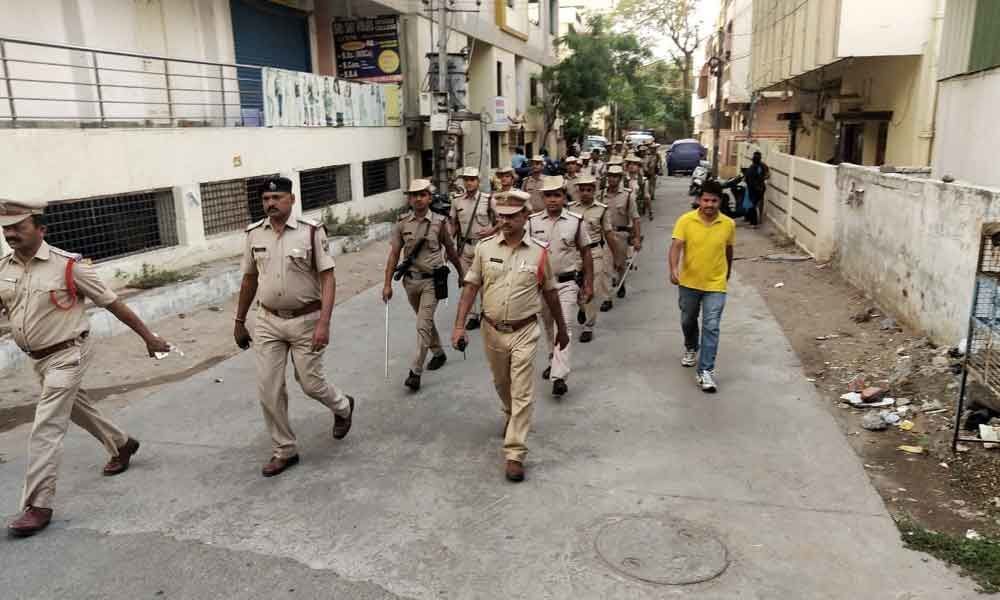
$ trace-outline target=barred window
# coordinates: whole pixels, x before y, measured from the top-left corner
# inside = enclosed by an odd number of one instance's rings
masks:
[[[245,228],[250,223],[264,218],[261,196],[265,182],[276,173],[243,179],[235,179],[201,183],[200,188],[205,235],[211,235]]]
[[[369,196],[395,190],[400,188],[399,173],[399,158],[388,158],[374,161],[366,161],[362,163],[364,196]]]
[[[50,204],[45,211],[47,226],[46,241],[52,245],[68,251],[78,253],[96,262],[170,246],[178,244],[177,227],[172,190],[168,188],[64,201]]]
[[[301,202],[303,211],[321,208],[338,203],[351,201],[350,165],[338,165],[300,171]]]

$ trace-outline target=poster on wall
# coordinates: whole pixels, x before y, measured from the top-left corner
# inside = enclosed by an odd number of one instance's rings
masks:
[[[395,84],[373,84],[349,81],[337,78],[316,75],[309,73],[265,67],[262,71],[262,80],[264,104],[264,126],[302,127],[365,127],[400,126],[402,122],[402,101],[400,87]]]
[[[397,16],[392,16],[376,17],[334,21],[332,26],[336,58],[337,76],[343,79],[382,83],[397,83],[402,81],[402,77]]]

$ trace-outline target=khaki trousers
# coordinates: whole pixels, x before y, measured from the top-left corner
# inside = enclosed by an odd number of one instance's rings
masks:
[[[586,321],[584,325],[584,331],[593,331],[598,317],[600,304],[609,299],[610,279],[613,268],[611,251],[604,247],[599,246],[592,249],[593,267],[594,291],[592,300],[584,306]]]
[[[573,330],[570,324],[574,323],[579,299],[579,288],[575,281],[557,283],[560,303],[563,317],[569,337],[571,341],[564,349],[559,349],[555,344],[555,338],[557,331],[555,320],[547,305],[543,302],[541,316],[545,329],[550,353],[550,378],[567,380],[571,370],[571,357]]]
[[[435,296],[433,279],[424,279],[418,280],[404,276],[403,283],[410,304],[416,314],[417,352],[409,370],[418,375],[422,374],[428,349],[435,356],[443,353],[439,334],[435,324],[434,317],[438,301]]]
[[[626,251],[623,263],[623,270],[615,270],[612,264],[608,271],[611,276],[612,283],[610,291],[613,291],[613,287],[619,282],[624,274],[624,265],[627,265],[628,260],[632,258],[634,251],[633,247],[628,243],[631,235],[629,232],[620,232],[616,231],[612,234],[616,236],[620,248],[625,248]]]
[[[495,387],[502,403],[502,409],[509,419],[505,434],[503,449],[505,459],[523,462],[527,453],[526,438],[530,430],[533,411],[534,375],[534,364],[540,332],[537,322],[531,323],[512,333],[497,332],[489,323],[484,322],[482,334],[486,356],[492,373]]]
[[[465,245],[460,257],[460,261],[463,267],[463,272],[468,272],[472,264],[475,254],[475,249],[479,242],[477,241]],[[481,297],[478,293],[469,311],[468,318],[478,318],[481,313]]]
[[[283,319],[260,309],[257,314],[254,341],[256,356],[257,390],[266,425],[272,440],[273,456],[288,458],[297,454],[296,439],[289,422],[288,413],[288,399],[285,373],[289,353],[291,356],[295,378],[304,393],[331,409],[337,415],[346,416],[350,414],[349,400],[344,394],[326,381],[323,370],[323,350],[314,352],[311,348],[312,338],[319,315],[318,311],[290,319]]]
[[[65,349],[34,363],[34,369],[42,390],[36,409],[34,421],[29,440],[27,470],[21,503],[23,508],[29,506],[51,508],[55,492],[57,475],[63,448],[63,439],[71,421],[86,430],[99,441],[112,456],[117,456],[119,448],[129,440],[127,434],[105,417],[92,404],[85,390],[80,389],[83,377],[92,359],[93,340],[89,337],[79,341],[78,345]]]

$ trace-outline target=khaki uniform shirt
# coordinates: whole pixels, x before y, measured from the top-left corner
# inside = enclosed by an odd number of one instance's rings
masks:
[[[445,217],[428,210],[424,216],[418,219],[412,212],[401,218],[395,226],[391,234],[391,240],[402,249],[402,258],[409,257],[420,238],[427,238],[425,242],[412,263],[411,271],[426,273],[431,273],[434,269],[444,265],[443,250],[443,238],[445,230]]]
[[[248,226],[242,262],[242,273],[250,275],[258,275],[258,300],[266,307],[273,310],[297,310],[310,303],[321,300],[321,286],[318,273],[335,268],[335,262],[328,252],[328,242],[324,226],[315,221],[290,216],[280,236],[272,226],[269,217]]]
[[[656,175],[658,170],[659,160],[658,154],[652,153],[643,157],[643,168],[644,174],[648,177],[652,177]]]
[[[617,230],[621,227],[628,227],[630,231],[634,220],[639,218],[638,210],[633,198],[633,194],[631,190],[620,188],[616,191],[607,190],[603,197],[604,203],[608,206],[610,215],[610,220],[613,226]]]
[[[544,211],[532,214],[528,222],[529,236],[548,243],[548,247],[551,265],[557,275],[568,272],[581,270],[582,262],[581,249],[590,245],[591,239],[586,229],[582,224],[582,216],[564,209],[558,217],[553,219]]]
[[[88,298],[101,308],[116,301],[118,296],[99,279],[91,265],[76,261],[72,268],[73,280],[77,289],[78,301],[67,311],[57,307],[54,301],[65,307],[74,302],[67,289],[66,274],[67,263],[81,257],[50,246],[43,241],[34,257],[25,264],[13,253],[0,260],[0,305],[8,314],[15,343],[25,352],[38,351],[77,337],[89,331],[89,324],[81,298]]]
[[[633,177],[631,176],[624,178],[622,185],[632,190],[634,196],[637,198],[641,195],[644,198],[648,198],[649,192],[647,182],[642,174],[639,174]]]
[[[579,179],[579,175],[571,177],[567,175],[564,179],[567,199],[565,203],[569,204],[577,201],[578,193],[576,180]]]
[[[538,314],[542,308],[542,292],[557,289],[547,255],[546,243],[530,238],[526,231],[524,235],[517,243],[508,243],[502,234],[486,238],[476,248],[474,259],[465,277],[466,283],[481,286],[483,314],[496,321],[514,321],[531,317]]]
[[[588,207],[579,202],[573,203],[569,207],[574,212],[582,216],[591,240],[591,244],[598,243],[603,245],[605,241],[605,231],[613,230],[607,205],[601,202],[593,201]]]
[[[531,212],[536,212],[545,209],[543,194],[540,189],[543,181],[541,175],[537,178],[530,176],[523,180],[521,188],[524,192],[530,193],[529,205]]]
[[[451,218],[459,223],[456,238],[463,238],[469,231],[469,241],[475,241],[482,238],[484,233],[492,228],[495,223],[495,203],[493,195],[478,191],[478,205],[476,196],[469,197],[466,193],[452,198],[451,213]]]

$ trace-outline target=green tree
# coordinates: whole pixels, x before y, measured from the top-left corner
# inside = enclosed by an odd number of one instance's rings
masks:
[[[697,10],[698,0],[621,0],[616,9],[614,18],[616,25],[650,43],[654,44],[666,36],[670,43],[670,58],[680,75],[681,95],[685,116],[681,137],[689,136],[691,123],[690,119],[694,53],[700,43]]]
[[[611,31],[606,20],[600,16],[593,16],[588,21],[588,31],[577,31],[572,27],[557,43],[567,51],[567,57],[554,66],[543,69],[541,80],[545,89],[541,110],[544,122],[544,140],[551,129],[557,116],[562,117],[564,133],[568,139],[575,139],[587,134],[592,113],[607,103],[615,86],[633,84],[643,63],[649,60],[650,54],[633,35],[615,33]]]

